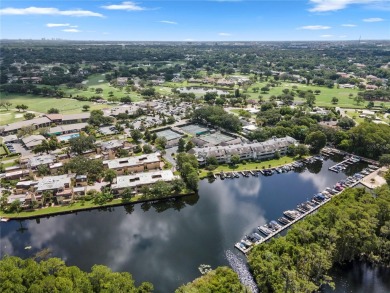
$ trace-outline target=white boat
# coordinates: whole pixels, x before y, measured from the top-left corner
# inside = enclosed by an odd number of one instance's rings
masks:
[[[272,231],[266,227],[262,226],[259,226],[258,229],[259,231],[266,235],[268,235],[272,233]]]
[[[295,219],[299,217],[301,215],[298,211],[294,210],[288,210],[282,213],[287,217],[291,219]]]

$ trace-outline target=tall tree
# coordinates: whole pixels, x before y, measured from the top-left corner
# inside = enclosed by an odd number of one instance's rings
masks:
[[[306,144],[310,145],[311,151],[315,152],[314,153],[318,152],[324,147],[325,147],[327,140],[326,135],[321,131],[316,131],[311,133],[306,137],[305,142]]]
[[[75,137],[70,139],[69,142],[70,147],[70,151],[79,155],[80,155],[84,152],[95,148],[95,137],[91,136],[80,135],[79,137]]]

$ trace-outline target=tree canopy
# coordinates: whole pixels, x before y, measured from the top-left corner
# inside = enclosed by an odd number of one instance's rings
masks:
[[[314,292],[323,284],[331,284],[331,279],[327,273],[334,263],[343,263],[358,259],[381,264],[390,264],[390,190],[387,185],[374,191],[374,196],[363,189],[348,189],[336,197],[316,213],[295,224],[284,237],[275,238],[269,242],[258,245],[252,249],[248,259],[249,263],[261,292]]]
[[[112,272],[110,268],[102,265],[94,265],[89,273],[85,272],[74,266],[67,266],[64,261],[58,258],[52,258],[38,261],[32,258],[24,259],[13,256],[4,256],[0,261],[0,291],[3,292],[89,292],[119,292],[127,292],[142,293],[153,292],[153,284],[146,282],[137,287],[134,283],[132,275],[126,272]]]
[[[196,279],[190,283],[189,283],[178,288],[174,293],[184,293],[207,292],[230,293],[242,293],[249,292],[247,288],[246,288],[241,284],[237,275],[234,271],[227,267],[218,267],[218,268],[207,273],[201,277]]]
[[[70,151],[80,155],[84,152],[95,148],[95,144],[94,144],[96,140],[95,137],[91,136],[80,135],[80,136],[72,138],[69,141],[70,147]]]
[[[241,123],[238,117],[232,114],[227,113],[222,107],[216,106],[205,106],[194,110],[192,117],[195,122],[204,123],[209,123],[213,125],[221,127],[229,131],[238,132],[241,128]]]

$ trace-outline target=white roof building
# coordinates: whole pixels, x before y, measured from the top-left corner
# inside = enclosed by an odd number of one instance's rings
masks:
[[[65,188],[69,188],[71,184],[71,178],[75,177],[72,175],[64,174],[64,175],[55,176],[51,176],[45,177],[40,180],[39,181],[36,188],[37,188],[37,192],[41,192],[47,190],[57,190]]]
[[[107,160],[103,161],[103,164],[108,166],[109,169],[116,169],[126,167],[130,167],[135,166],[152,163],[159,162],[160,162],[160,153],[153,153],[145,155],[123,158],[119,158],[111,160]]]
[[[131,175],[119,176],[116,179],[116,183],[111,186],[112,190],[116,190],[128,188],[132,188],[144,185],[149,185],[157,182],[158,181],[162,181],[169,182],[179,177],[173,174],[171,170],[161,170],[163,171],[144,172]]]

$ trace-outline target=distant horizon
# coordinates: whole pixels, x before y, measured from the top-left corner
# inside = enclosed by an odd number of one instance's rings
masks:
[[[164,1],[158,0],[139,1],[116,0],[74,1],[46,0],[37,1],[29,0],[3,0],[0,10],[1,37],[5,39],[57,39],[112,41],[128,40],[143,41],[155,40],[159,42],[166,41],[196,42],[253,41],[336,41],[366,39],[375,40],[390,39],[390,0],[281,0],[277,1],[265,0],[186,0],[178,1],[168,0]]]
[[[17,39],[5,39],[0,38],[0,41],[63,41],[86,42],[157,42],[174,43],[172,42],[181,43],[208,43],[212,42],[217,43],[231,43],[240,42],[244,43],[259,42],[259,43],[264,42],[274,42],[278,43],[285,42],[320,42],[327,43],[332,42],[330,43],[343,42],[374,42],[378,41],[385,42],[390,42],[390,39],[355,39],[333,40],[314,39],[312,40],[195,40],[191,41],[175,40],[116,40],[114,39],[110,40],[88,39],[73,39],[51,38],[47,38],[27,39],[23,38]]]

